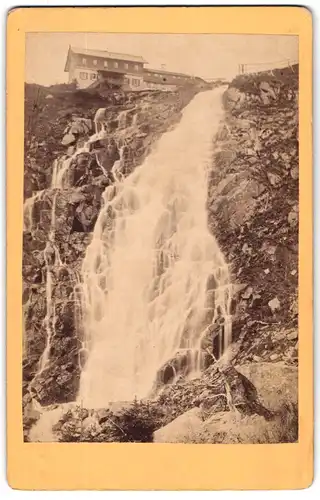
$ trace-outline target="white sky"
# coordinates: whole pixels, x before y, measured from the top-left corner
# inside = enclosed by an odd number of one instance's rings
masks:
[[[223,35],[201,34],[178,35],[166,34],[114,34],[92,33],[29,33],[26,38],[26,81],[47,85],[67,81],[67,73],[63,72],[69,45],[80,47],[126,53],[143,56],[148,62],[150,67],[159,68],[164,64],[167,70],[187,73],[206,78],[224,77],[229,78],[236,75],[239,63],[272,63],[288,59],[295,62],[298,58],[298,37],[281,35]]]

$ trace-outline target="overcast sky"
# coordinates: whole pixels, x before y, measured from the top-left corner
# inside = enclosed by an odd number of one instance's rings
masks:
[[[226,35],[196,34],[192,35],[150,34],[113,34],[91,33],[28,33],[26,39],[26,81],[47,85],[57,83],[66,82],[68,77],[64,70],[69,45],[80,47],[126,53],[143,56],[152,68],[160,68],[163,63],[168,70],[191,74],[205,78],[224,77],[229,78],[237,74],[238,64],[260,63],[262,69],[269,69],[269,65],[288,59],[292,61],[298,60],[298,37],[294,36],[266,35]]]

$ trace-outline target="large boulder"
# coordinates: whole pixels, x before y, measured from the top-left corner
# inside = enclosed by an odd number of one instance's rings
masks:
[[[200,427],[197,434],[189,436],[190,442],[199,443],[230,444],[266,444],[277,443],[296,442],[298,438],[298,415],[296,407],[283,406],[279,412],[271,419],[266,419],[260,415],[242,415],[237,412],[221,412],[214,415]]]
[[[242,92],[237,88],[233,87],[229,87],[224,94],[224,102],[225,106],[228,110],[239,109],[245,100],[245,94]]]
[[[247,174],[243,172],[240,174],[229,174],[227,178],[219,183],[216,189],[212,191],[209,208],[209,214],[210,220],[229,225],[230,229],[233,230],[241,226],[252,218],[255,213],[260,195],[265,191],[265,186]]]
[[[203,422],[201,415],[201,410],[198,408],[194,408],[181,415],[171,422],[170,423],[154,432],[153,439],[155,443],[175,443],[192,442],[192,437],[197,435],[202,427]]]
[[[263,363],[259,364],[250,364],[234,368],[230,366],[220,376],[227,391],[224,397],[230,403],[224,408],[213,408],[212,403],[212,395],[209,388],[202,395],[202,401],[199,407],[194,407],[180,415],[171,422],[154,433],[154,441],[164,443],[219,443],[224,444],[247,443],[269,443],[296,442],[298,435],[298,420],[297,397],[298,392],[297,377],[297,369],[281,363]],[[219,389],[223,396],[223,390]]]
[[[296,442],[298,437],[298,415],[295,407],[283,406],[279,412],[271,419],[266,419],[262,416],[257,414],[251,415],[244,415],[236,411],[220,412],[216,413],[207,420],[203,421],[201,411],[196,408],[192,409],[180,416],[170,423],[154,432],[154,442],[159,443],[213,444],[260,444]]]

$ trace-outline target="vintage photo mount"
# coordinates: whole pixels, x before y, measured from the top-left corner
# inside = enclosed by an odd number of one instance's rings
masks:
[[[312,16],[307,9],[299,7],[178,7],[56,8],[14,8],[8,15],[7,60],[7,278],[7,474],[9,485],[13,488],[23,490],[149,490],[299,489],[308,487],[313,481],[313,386],[312,263],[312,33]],[[83,443],[28,443],[23,441],[21,405],[22,312],[21,304],[22,288],[21,272],[23,211],[23,174],[25,43],[26,34],[33,32],[73,32],[152,33],[290,34],[299,36],[299,332],[299,441],[291,444],[257,445],[230,445]]]

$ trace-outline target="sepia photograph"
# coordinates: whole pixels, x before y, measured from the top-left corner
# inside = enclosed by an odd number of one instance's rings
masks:
[[[23,322],[22,409],[24,442],[239,444],[298,443],[298,400],[299,170],[299,37],[294,35],[29,32],[25,40],[24,121],[24,159],[22,293]]]

